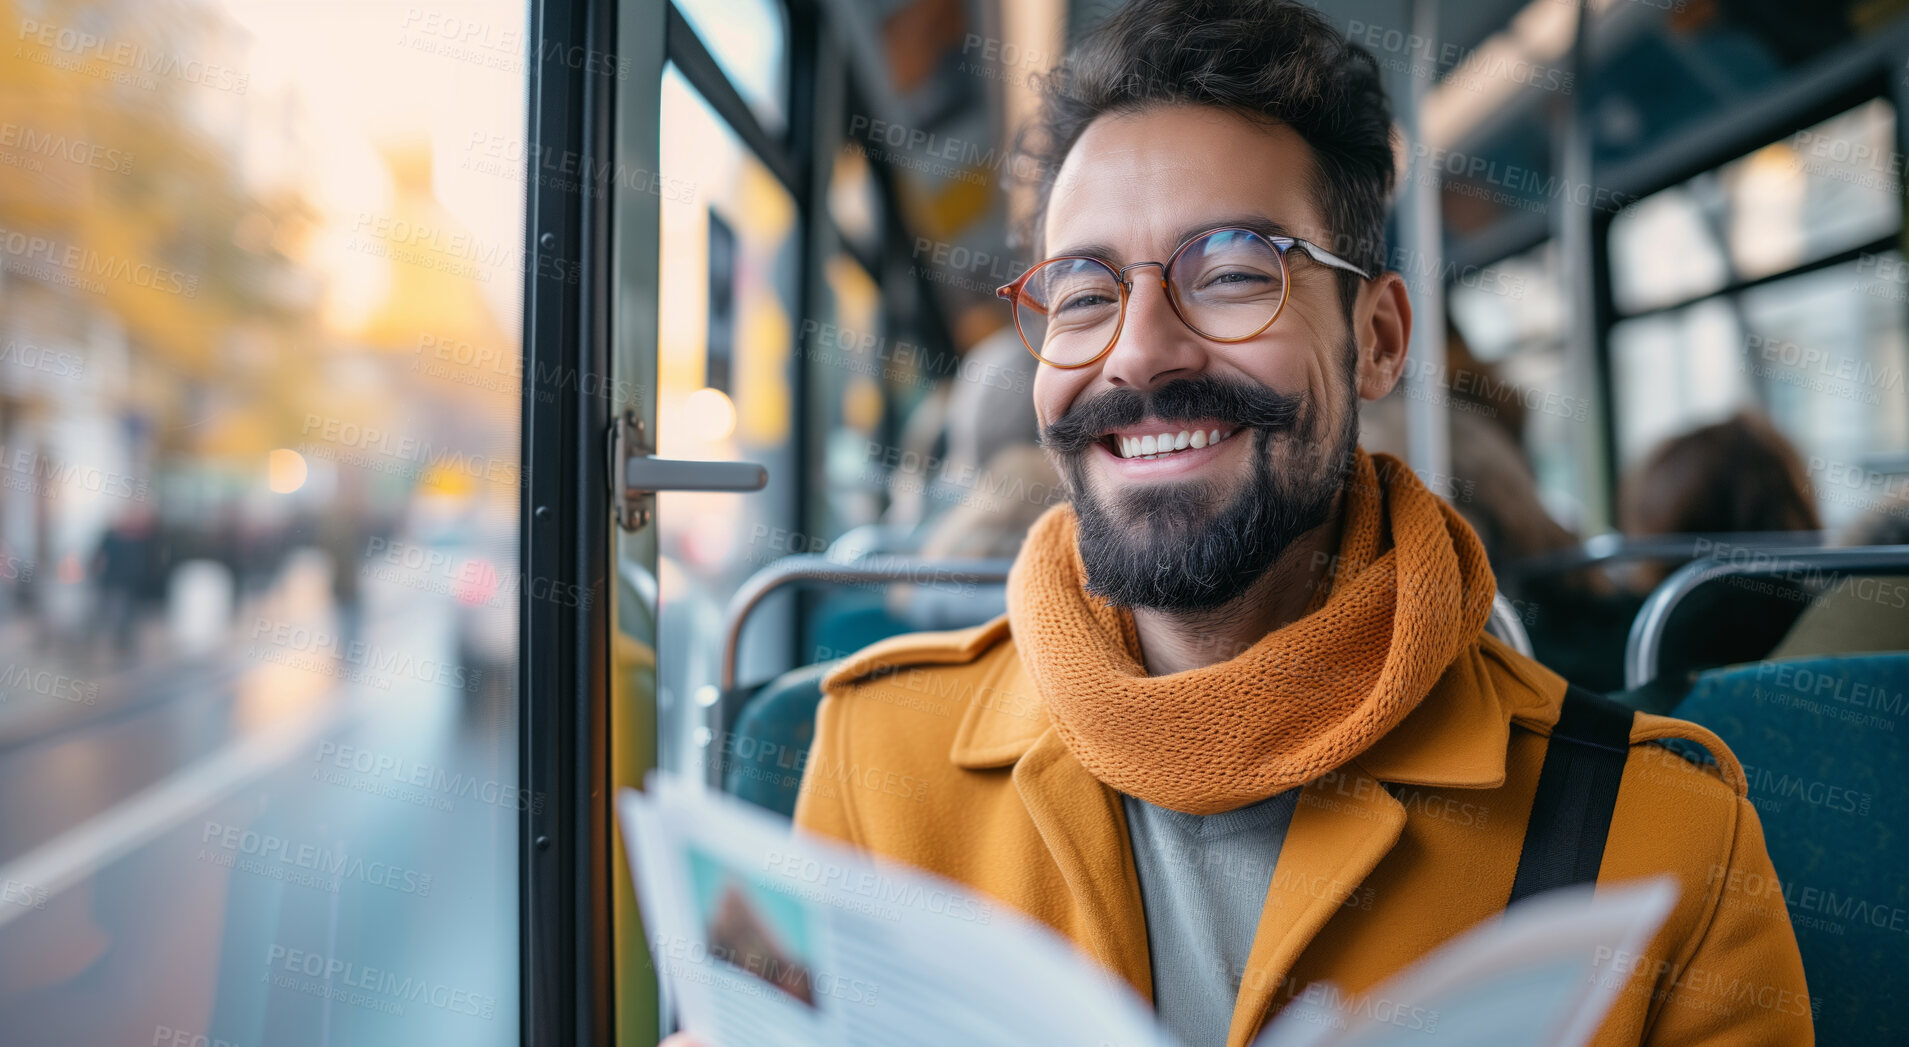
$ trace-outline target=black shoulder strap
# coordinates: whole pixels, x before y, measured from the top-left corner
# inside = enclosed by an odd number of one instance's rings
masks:
[[[1609,699],[1572,685],[1568,690],[1544,758],[1510,898],[1511,903],[1549,889],[1596,881],[1629,748],[1634,711]]]

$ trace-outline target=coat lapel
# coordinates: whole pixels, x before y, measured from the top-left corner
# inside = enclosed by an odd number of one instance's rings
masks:
[[[1288,984],[1292,968],[1307,946],[1399,840],[1406,820],[1405,808],[1355,761],[1303,788],[1275,866],[1273,879],[1249,955],[1228,1036],[1229,1047],[1245,1047],[1277,999],[1289,999],[1302,987]]]
[[[1014,765],[1013,780],[1026,809],[1061,874],[1072,897],[1076,916],[1075,940],[1151,1001],[1152,991],[1146,929],[1137,874],[1128,843],[1126,820],[1119,796],[1084,769],[1050,727]]]

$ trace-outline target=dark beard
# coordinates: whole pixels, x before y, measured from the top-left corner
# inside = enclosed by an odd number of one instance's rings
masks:
[[[1043,433],[1043,443],[1063,461],[1078,519],[1078,545],[1087,573],[1086,589],[1117,605],[1180,613],[1211,611],[1241,597],[1297,539],[1326,521],[1345,478],[1357,437],[1356,403],[1346,404],[1345,418],[1329,447],[1320,439],[1318,410],[1303,394],[1282,394],[1260,387],[1203,377],[1170,382],[1149,394],[1117,389],[1078,406]],[[1111,509],[1087,487],[1084,461],[1095,434],[1151,416],[1169,422],[1215,417],[1251,431],[1254,444],[1253,478],[1228,502],[1217,505],[1222,493],[1209,481],[1149,484],[1121,495]],[[1287,470],[1275,475],[1270,459],[1272,441],[1284,434],[1296,455]],[[1316,436],[1310,445],[1301,442],[1308,433]]]

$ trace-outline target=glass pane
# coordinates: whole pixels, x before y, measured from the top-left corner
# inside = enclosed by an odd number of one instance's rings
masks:
[[[1897,458],[1909,448],[1909,390],[1903,377],[1909,354],[1903,323],[1903,302],[1909,298],[1909,273],[1899,252],[1766,285],[1742,296],[1747,346],[1742,364],[1774,422],[1804,454],[1825,526],[1838,528],[1860,516],[1876,499],[1839,483],[1849,475],[1868,472],[1879,459]]]
[[[874,523],[884,505],[879,471],[872,468],[870,448],[881,444],[887,397],[884,382],[897,348],[884,338],[879,287],[862,266],[845,254],[836,254],[824,273],[830,314],[822,323],[803,325],[802,346],[812,405],[811,444],[821,460],[808,462],[809,475],[823,477],[824,494],[811,504],[809,530],[828,541],[857,526]]]
[[[870,162],[865,151],[855,148],[845,148],[836,153],[832,166],[828,195],[828,203],[830,214],[843,237],[860,250],[872,255],[878,250],[882,219],[881,203]]]
[[[1714,179],[1700,179],[1685,186],[1660,192],[1617,214],[1609,231],[1613,299],[1619,311],[1632,312],[1684,301],[1719,290],[1729,283],[1731,272],[1715,221]]]
[[[1541,499],[1556,518],[1573,521],[1580,518],[1578,467],[1572,450],[1583,426],[1595,424],[1594,401],[1573,389],[1566,358],[1568,307],[1561,261],[1554,241],[1480,270],[1461,272],[1450,290],[1451,320],[1476,358],[1492,367],[1501,384],[1483,382],[1473,395],[1484,395],[1492,418],[1504,411],[1522,416],[1523,447],[1536,475]],[[1451,376],[1445,380],[1456,386],[1470,376]]]
[[[52,1],[10,8],[11,54],[0,81],[0,438],[7,448],[0,505],[0,875],[0,1039],[21,1044],[502,1044],[518,1042],[518,823],[517,724],[518,514],[525,8],[521,0],[399,5]]]
[[[699,772],[708,723],[705,717],[718,678],[721,613],[731,593],[749,575],[783,554],[813,551],[799,530],[795,485],[793,362],[796,328],[797,229],[795,201],[672,65],[662,80],[661,168],[666,181],[694,187],[689,198],[662,202],[657,427],[658,455],[672,459],[749,460],[768,467],[769,486],[756,494],[666,492],[658,496],[659,665],[659,740],[664,767]],[[761,610],[752,618],[741,679],[753,681],[785,667],[791,624],[784,605]]]
[[[786,128],[788,107],[789,33],[787,12],[780,0],[678,0],[675,4],[766,130],[775,134]]]
[[[1678,311],[1627,321],[1613,328],[1610,341],[1620,470],[1634,466],[1662,440],[1725,418],[1752,401],[1753,392],[1744,366],[1744,322],[1729,299],[1710,299]]]
[[[1611,231],[1613,293],[1619,309],[1629,312],[1676,303],[1719,289],[1734,279],[1756,279],[1889,236],[1901,225],[1900,164],[1895,148],[1895,112],[1887,102],[1877,99],[1638,203],[1615,217]]]

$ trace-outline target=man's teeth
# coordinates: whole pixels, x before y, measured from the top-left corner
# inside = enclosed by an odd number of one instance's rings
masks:
[[[1118,438],[1119,453],[1122,458],[1151,458],[1189,448],[1200,448],[1217,443],[1231,435],[1237,430],[1212,429],[1161,433],[1157,435]]]

